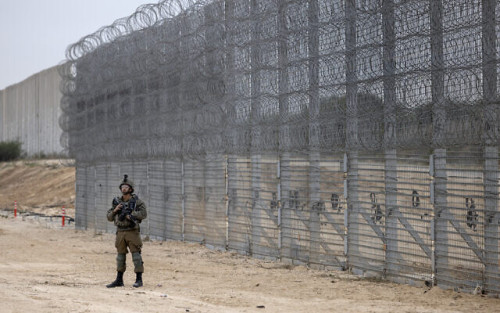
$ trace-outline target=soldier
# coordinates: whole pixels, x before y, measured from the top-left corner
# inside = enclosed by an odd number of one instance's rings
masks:
[[[122,197],[118,197],[113,200],[112,208],[107,211],[107,217],[108,221],[113,222],[117,228],[115,246],[117,250],[117,279],[105,287],[111,288],[124,286],[123,281],[123,274],[126,269],[126,262],[127,246],[131,253],[134,266],[134,271],[136,274],[136,281],[132,286],[137,288],[143,286],[142,275],[144,268],[141,254],[142,242],[140,235],[140,222],[147,217],[147,213],[145,203],[134,194],[134,185],[132,181],[128,179],[128,175],[124,175],[124,178],[119,187],[122,193]]]

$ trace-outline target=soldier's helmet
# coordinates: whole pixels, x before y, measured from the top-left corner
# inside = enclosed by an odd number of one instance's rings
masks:
[[[123,179],[119,186],[120,191],[122,186],[123,185],[127,185],[131,188],[131,192],[134,192],[134,184],[132,180],[128,179],[128,175],[126,174],[125,174]]]

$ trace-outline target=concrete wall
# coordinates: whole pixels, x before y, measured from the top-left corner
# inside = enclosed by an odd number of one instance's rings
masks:
[[[0,141],[20,140],[22,143],[22,149],[30,156],[57,154],[63,153],[63,148],[60,143],[60,139],[62,132],[58,122],[61,113],[60,102],[62,95],[59,89],[59,85],[61,80],[56,65],[36,74],[19,83],[10,86],[0,91],[0,110],[1,114],[0,123]]]

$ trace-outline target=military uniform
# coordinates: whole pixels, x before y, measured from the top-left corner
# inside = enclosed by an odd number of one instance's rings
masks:
[[[123,286],[123,274],[126,269],[126,254],[130,251],[134,265],[134,271],[137,277],[134,287],[138,287],[142,286],[142,275],[144,268],[141,254],[142,244],[140,233],[140,222],[147,217],[146,204],[133,193],[128,201],[125,201],[123,196],[115,198],[111,207],[107,212],[107,217],[108,221],[113,222],[117,229],[116,234],[115,246],[117,250],[117,255],[116,259],[117,265],[117,279],[112,283],[106,286],[109,288],[114,287]],[[133,192],[134,183],[126,176],[120,185],[120,189],[124,184],[129,185]],[[126,207],[131,210],[129,218],[126,214],[122,214]],[[118,204],[122,204],[122,209],[115,213],[114,210]]]

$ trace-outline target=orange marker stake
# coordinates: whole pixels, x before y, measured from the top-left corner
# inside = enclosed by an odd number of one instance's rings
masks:
[[[62,210],[62,227],[66,226],[65,225],[65,209],[63,205]]]
[[[17,201],[15,201],[14,210],[14,217],[17,217]]]

